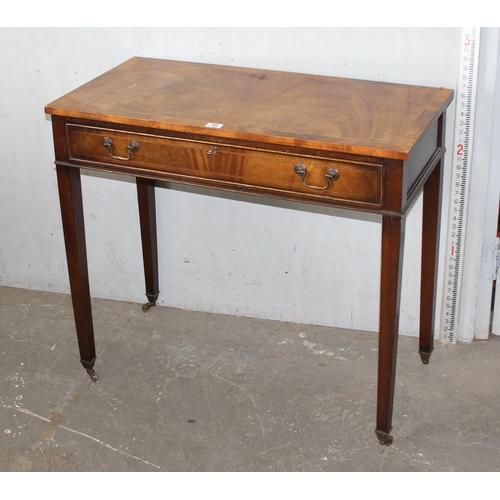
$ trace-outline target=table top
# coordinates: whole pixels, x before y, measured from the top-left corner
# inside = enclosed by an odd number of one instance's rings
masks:
[[[46,113],[60,116],[219,137],[338,152],[406,160],[411,150],[428,126],[446,109],[453,97],[453,91],[448,89],[417,86],[226,66],[134,57],[46,106]]]

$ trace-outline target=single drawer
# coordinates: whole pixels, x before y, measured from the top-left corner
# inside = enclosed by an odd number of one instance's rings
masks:
[[[354,162],[245,147],[147,135],[74,125],[68,125],[70,160],[112,165],[112,170],[125,172],[130,169],[159,173],[158,177],[181,182],[192,182],[229,188],[273,194],[281,192],[295,193],[302,198],[335,200],[380,207],[383,202],[383,165]]]

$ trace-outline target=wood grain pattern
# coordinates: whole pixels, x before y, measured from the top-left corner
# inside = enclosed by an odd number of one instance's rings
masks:
[[[405,160],[419,138],[435,117],[443,111],[452,99],[453,91],[445,89],[345,79],[303,74],[142,58],[133,58],[45,107],[47,114],[193,133],[207,133],[206,123],[223,123],[223,128],[209,130],[215,137],[231,137],[245,140]]]
[[[334,160],[315,156],[295,155],[246,147],[225,146],[218,144],[126,133],[112,130],[69,125],[68,130],[70,157],[72,161],[107,163],[125,170],[130,163],[135,168],[156,172],[159,178],[187,181],[194,178],[200,182],[211,183],[215,181],[223,182],[228,186],[237,185],[244,189],[259,188],[267,190],[271,194],[278,191],[299,193],[309,196],[311,200],[321,199],[326,204],[347,201],[353,204],[380,207],[383,201],[383,168],[381,164],[375,164]],[[335,168],[341,177],[324,190],[316,190],[305,186],[300,178],[294,171],[294,166],[299,163],[305,164],[308,170],[306,179],[307,183],[320,187],[325,185],[325,173],[331,168]],[[127,147],[131,141],[136,141],[140,146],[140,151],[132,153],[130,161],[113,159],[102,144],[103,137],[111,138],[113,144],[112,155],[127,156]],[[206,154],[213,149],[214,154]]]

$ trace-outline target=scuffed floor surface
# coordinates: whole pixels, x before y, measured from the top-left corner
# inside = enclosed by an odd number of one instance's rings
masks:
[[[94,383],[80,365],[70,299],[67,295],[0,287],[0,471],[500,471],[500,339],[447,347],[438,343],[428,366],[421,364],[416,338],[400,337],[393,429],[394,443],[389,447],[379,445],[375,435],[377,335],[371,333],[201,313],[156,307],[145,315],[137,304],[105,300],[93,300],[99,382]]]

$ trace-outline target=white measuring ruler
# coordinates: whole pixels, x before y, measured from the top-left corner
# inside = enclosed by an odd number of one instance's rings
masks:
[[[463,264],[462,259],[465,242],[467,211],[469,194],[470,172],[473,144],[473,131],[476,101],[480,32],[480,28],[462,28],[460,44],[459,72],[456,90],[456,108],[454,128],[454,144],[452,152],[452,164],[449,218],[448,222],[446,252],[445,276],[443,289],[444,293],[442,305],[441,328],[441,340],[449,344],[457,343],[459,311],[462,284]]]

